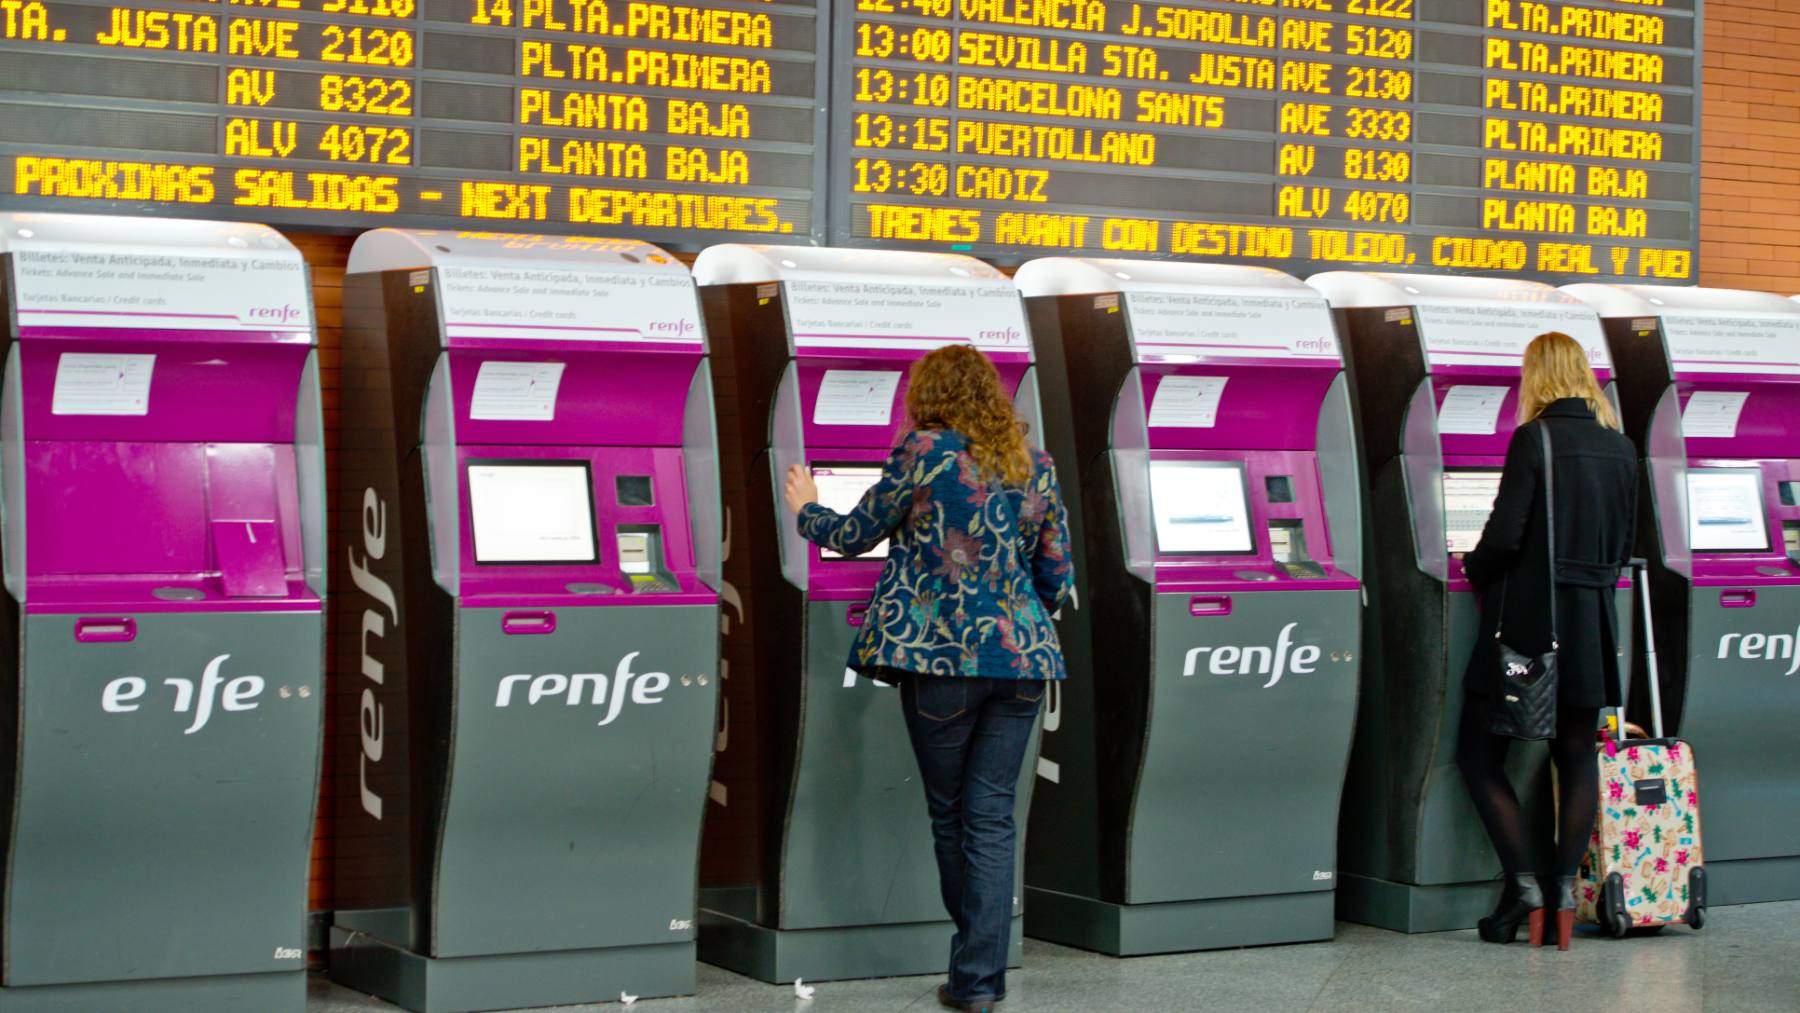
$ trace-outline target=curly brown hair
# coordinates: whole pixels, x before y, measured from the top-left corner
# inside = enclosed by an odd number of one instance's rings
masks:
[[[1025,425],[1017,418],[994,365],[983,352],[969,345],[948,345],[926,355],[913,365],[905,401],[910,426],[919,429],[953,429],[966,439],[970,455],[981,470],[1009,485],[1023,485],[1031,479],[1032,462],[1025,438]]]

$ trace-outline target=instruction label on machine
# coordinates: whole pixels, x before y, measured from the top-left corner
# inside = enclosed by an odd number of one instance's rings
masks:
[[[1153,427],[1211,428],[1216,425],[1220,403],[1228,378],[1200,376],[1164,376],[1157,386],[1147,424]]]
[[[894,397],[902,374],[898,371],[854,370],[828,370],[824,374],[814,407],[812,420],[815,425],[868,425],[885,426],[891,424]]]
[[[64,353],[59,357],[53,392],[52,415],[146,415],[155,359],[155,354],[112,354]]]
[[[1510,388],[1503,386],[1469,385],[1454,385],[1447,390],[1439,410],[1439,434],[1491,435],[1496,432],[1499,413]]]
[[[650,341],[700,345],[703,341],[696,291],[686,271],[673,269],[633,273],[504,266],[497,264],[447,264],[438,269],[446,335],[452,338],[506,338],[531,340],[622,341]]]
[[[1731,438],[1736,436],[1740,417],[1749,396],[1748,392],[1699,391],[1691,395],[1682,415],[1682,428],[1684,437],[1704,437]]]
[[[512,362],[486,361],[481,364],[472,394],[469,416],[473,420],[516,421],[554,421],[557,397],[565,364],[560,362]]]

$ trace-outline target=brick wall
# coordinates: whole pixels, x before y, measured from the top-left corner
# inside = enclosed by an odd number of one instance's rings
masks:
[[[1709,286],[1764,290],[1786,295],[1800,294],[1800,66],[1792,57],[1800,43],[1800,0],[1706,0],[1704,7],[1700,283]]]

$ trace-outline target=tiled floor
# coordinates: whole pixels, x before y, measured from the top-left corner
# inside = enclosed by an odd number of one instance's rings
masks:
[[[1252,1011],[1428,1011],[1432,1013],[1554,1011],[1577,1013],[1738,1013],[1800,1011],[1800,902],[1715,909],[1703,933],[1675,927],[1656,935],[1617,941],[1583,934],[1568,953],[1481,944],[1471,931],[1410,936],[1345,924],[1331,943],[1119,960],[1028,940],[1025,968],[1010,975],[1008,1013],[1157,1010]],[[820,984],[813,1000],[798,1001],[791,986],[764,985],[703,964],[695,998],[637,1002],[631,1013],[826,1013],[936,1010],[932,994],[938,979],[926,977]],[[314,983],[312,1013],[365,1013],[393,1008],[318,979]],[[617,1011],[618,1005],[567,1008]]]

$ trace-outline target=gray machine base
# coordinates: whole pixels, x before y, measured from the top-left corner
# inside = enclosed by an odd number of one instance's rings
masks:
[[[1337,889],[1337,917],[1343,920],[1408,933],[1417,933],[1473,929],[1479,919],[1492,913],[1498,902],[1502,886],[1499,880],[1425,886],[1395,882],[1340,872]]]
[[[429,958],[365,934],[332,927],[329,974],[334,981],[419,1013],[458,1013],[618,1000],[621,992],[643,997],[691,996],[696,990],[695,946],[692,941],[601,949],[503,954],[450,958]]]
[[[1031,937],[1114,956],[1134,956],[1329,940],[1335,933],[1332,893],[1328,891],[1145,904],[1117,904],[1084,896],[1028,887],[1026,893],[1026,933]]]
[[[765,982],[779,984],[796,980],[823,981],[938,974],[946,972],[953,926],[948,920],[922,923],[832,927],[800,930],[777,930],[707,906],[707,891],[703,891],[699,922],[699,958],[704,962]],[[1023,919],[1014,917],[1008,966],[1021,966],[1023,955]]]
[[[240,1013],[247,1010],[302,1013],[306,1004],[307,980],[304,968],[289,971],[208,977],[0,988],[0,1011],[8,1013],[90,1013],[99,1010],[153,1013],[177,1009],[187,1013]]]
[[[1769,858],[1722,861],[1707,860],[1704,865],[1707,880],[1706,901],[1709,907],[1800,899],[1800,855]]]

